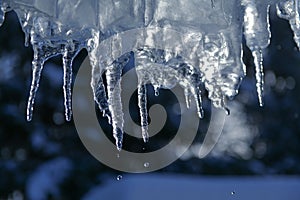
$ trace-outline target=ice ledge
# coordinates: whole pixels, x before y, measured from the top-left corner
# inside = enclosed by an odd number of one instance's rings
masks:
[[[66,120],[71,120],[72,113],[71,104],[72,61],[83,47],[88,50],[92,66],[92,79],[91,83],[94,93],[94,97],[104,115],[108,117],[112,123],[117,146],[120,150],[122,144],[123,116],[121,108],[120,87],[118,83],[122,76],[122,69],[126,63],[126,55],[132,50],[135,54],[136,66],[139,76],[139,102],[144,140],[147,141],[147,121],[145,84],[152,84],[156,91],[160,88],[171,88],[175,84],[180,84],[184,89],[188,105],[192,96],[196,103],[199,117],[203,116],[201,105],[201,89],[202,85],[208,92],[208,96],[216,107],[223,108],[229,115],[229,110],[226,106],[226,101],[233,98],[238,92],[239,85],[246,72],[242,59],[242,50],[241,46],[243,33],[254,59],[256,83],[259,105],[263,105],[264,82],[263,59],[263,51],[269,45],[271,36],[269,20],[269,12],[270,6],[276,6],[278,16],[288,20],[294,33],[295,42],[299,47],[300,29],[299,0],[222,0],[218,1],[204,0],[177,1],[169,0],[148,0],[141,2],[134,0],[113,1],[107,0],[57,0],[53,1],[43,0],[0,0],[0,25],[4,22],[5,12],[15,10],[18,16],[25,35],[25,46],[30,41],[34,51],[34,57],[32,63],[33,74],[27,110],[27,121],[32,119],[34,102],[44,64],[50,58],[57,55],[63,55],[65,110]],[[161,78],[149,80],[145,80],[145,74]],[[102,76],[105,72],[108,83],[103,83]],[[112,91],[106,95],[105,86]],[[161,76],[167,72],[172,76]]]

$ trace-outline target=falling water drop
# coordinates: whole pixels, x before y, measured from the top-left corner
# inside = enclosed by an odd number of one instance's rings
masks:
[[[145,168],[148,168],[150,164],[148,163],[150,162],[145,162],[144,165]]]
[[[155,96],[159,96],[159,87],[158,86],[154,86]]]
[[[231,115],[230,114],[230,109],[226,107],[224,109],[227,116]]]
[[[116,179],[118,180],[116,181],[119,181],[123,178],[122,175],[118,175]]]
[[[236,194],[235,191],[231,191],[231,195],[235,195]]]

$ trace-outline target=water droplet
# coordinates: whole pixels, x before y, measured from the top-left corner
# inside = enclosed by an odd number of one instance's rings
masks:
[[[116,179],[119,181],[120,180],[123,178],[122,175],[118,175]]]
[[[150,162],[145,162],[144,165],[145,168],[148,168],[150,164],[148,163]]]
[[[231,191],[231,195],[235,195],[235,191]]]
[[[120,154],[119,153],[116,155],[118,159],[119,157],[120,159]]]
[[[225,107],[224,110],[225,108],[225,112],[228,117],[230,114],[230,109],[229,109]]]
[[[154,88],[155,92],[155,96],[159,96],[159,87],[156,87]]]

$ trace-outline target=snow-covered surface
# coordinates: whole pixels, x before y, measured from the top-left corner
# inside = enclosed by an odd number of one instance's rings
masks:
[[[291,200],[300,200],[300,177],[245,177],[210,177],[194,176],[172,175],[166,175],[156,174],[154,175],[123,175],[122,179],[118,181],[115,179],[110,180],[103,184],[93,188],[82,198],[85,200],[105,199],[116,200],[157,200],[161,199],[180,200],[187,199],[210,200],[233,200],[237,199],[244,200],[282,200],[286,199]]]

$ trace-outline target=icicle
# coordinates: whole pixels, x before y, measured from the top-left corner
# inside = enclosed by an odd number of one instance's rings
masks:
[[[2,1],[0,1],[0,7],[1,5],[0,10],[0,25],[1,27],[5,19],[5,14],[4,9],[2,5]]]
[[[39,87],[39,83],[43,67],[45,62],[50,58],[61,53],[61,46],[59,45],[55,46],[57,47],[51,46],[52,47],[46,46],[42,46],[44,45],[39,42],[35,41],[36,35],[33,35],[32,40],[32,44],[34,51],[34,58],[32,62],[32,71],[33,69],[32,77],[32,81],[30,91],[30,93],[27,106],[27,121],[31,121],[32,120],[33,108],[37,91]]]
[[[107,83],[108,97],[109,109],[111,113],[113,130],[113,134],[116,141],[116,145],[118,150],[121,150],[122,146],[123,134],[123,124],[124,122],[122,109],[121,94],[121,82],[122,66],[119,62],[114,62],[112,65],[107,68],[106,75]]]
[[[211,4],[212,8],[215,8],[215,0],[211,0]]]
[[[294,9],[295,15],[294,17],[295,23],[293,23],[294,27],[292,27],[292,28],[294,32],[294,39],[297,45],[298,49],[300,49],[300,23],[299,6],[299,0],[294,0]]]
[[[295,24],[297,29],[299,30],[300,28],[300,22],[299,7],[299,0],[294,0],[294,4],[295,14]]]
[[[269,19],[269,5],[262,2],[260,6],[249,0],[242,0],[245,7],[244,25],[245,29],[244,33],[245,35],[247,45],[250,49],[254,58],[256,78],[257,83],[256,84],[258,97],[260,106],[263,106],[263,91],[264,83],[263,62],[262,49],[266,48],[269,45],[271,36],[270,30]]]
[[[202,101],[201,92],[198,86],[196,85],[199,83],[193,83],[196,84],[189,87],[190,88],[185,88],[184,90],[187,106],[188,104],[188,109],[190,106],[190,96],[193,94],[197,109],[197,113],[199,117],[200,118],[202,119],[204,115],[204,113],[202,105]],[[196,80],[189,80],[193,82]]]
[[[63,57],[63,69],[64,73],[63,82],[64,102],[65,110],[65,117],[67,121],[70,121],[71,120],[72,112],[72,89],[71,90],[72,82],[72,64],[74,59],[77,54],[77,51],[69,47],[69,44],[65,47]]]
[[[230,115],[230,109],[226,106],[225,99],[226,99],[224,95],[223,94],[221,102],[221,106],[225,112],[227,114],[225,115]]]
[[[191,94],[189,89],[187,88],[185,88],[184,91],[185,97],[186,105],[188,109],[190,108],[191,100],[190,98]]]
[[[139,84],[138,87],[138,103],[140,112],[141,124],[142,131],[142,135],[144,142],[148,142],[149,138],[148,131],[148,119],[147,102],[147,90],[146,85],[142,84]]]
[[[107,117],[108,119],[109,124],[111,124],[111,113],[109,109],[108,102],[106,94],[105,87],[103,82],[102,77],[98,80],[98,83],[95,90],[95,95],[94,93],[96,103],[97,103],[100,110],[103,113],[103,117]],[[92,77],[94,77],[93,75]]]
[[[101,68],[99,59],[98,50],[99,41],[100,41],[99,37],[99,33],[98,31],[94,31],[93,33],[92,31],[92,38],[88,41],[87,46],[88,46],[89,56],[90,62],[92,66],[91,82],[91,86],[93,90],[94,97],[94,101],[97,103],[98,107],[102,113],[103,117],[107,117],[108,119],[109,124],[111,124],[111,114],[109,109],[107,97],[105,89],[105,85],[104,85],[102,77],[103,73],[103,68]]]
[[[25,39],[24,43],[25,47],[28,47],[29,45],[30,36],[28,32],[27,31],[23,32],[25,33]]]
[[[199,89],[200,88],[192,88],[193,93],[192,91],[195,100],[197,109],[197,113],[199,117],[199,118],[203,118],[204,117],[204,113],[202,105],[202,101],[201,92]]]
[[[264,81],[263,79],[264,75],[263,70],[263,60],[262,51],[260,50],[255,50],[251,52],[254,58],[256,82],[257,92],[260,106],[263,106],[264,102],[263,101]]]
[[[44,64],[45,61],[42,54],[43,54],[42,50],[38,48],[35,48],[34,53],[34,59],[32,62],[32,71],[33,69],[32,76],[32,81],[30,91],[30,93],[27,106],[27,121],[31,121],[32,120],[33,108],[36,95],[39,85],[41,74]]]
[[[300,49],[300,23],[299,4],[299,0],[287,0],[289,1],[278,2],[280,3],[276,4],[277,11],[277,15],[280,17],[284,19],[289,20],[290,26],[294,33],[294,40],[297,45],[298,49]]]

